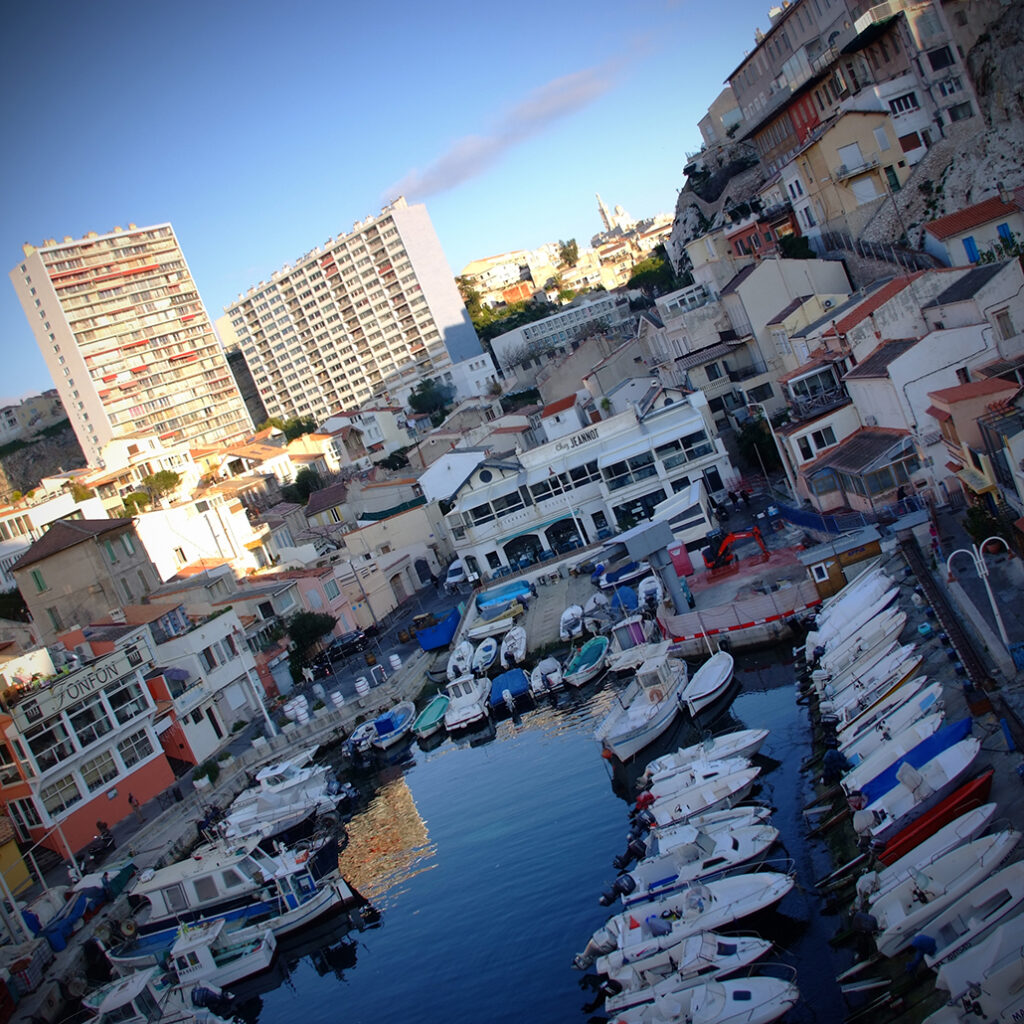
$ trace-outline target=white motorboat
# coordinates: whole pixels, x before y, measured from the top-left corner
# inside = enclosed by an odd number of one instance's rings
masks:
[[[410,701],[401,701],[389,710],[378,716],[373,721],[375,734],[371,742],[373,746],[380,750],[387,750],[397,745],[410,734],[414,722],[416,718],[416,711],[414,703]]]
[[[661,580],[653,574],[641,580],[637,587],[638,608],[642,610],[647,609],[657,610],[660,606],[663,598],[663,588]]]
[[[220,919],[194,928],[183,926],[171,950],[168,965],[182,985],[199,983],[226,986],[270,968],[276,953],[277,941],[272,930],[267,929],[258,937],[241,941],[229,931],[225,930],[226,920]]]
[[[610,610],[608,597],[602,592],[597,591],[588,598],[583,607],[583,620],[585,630],[593,634],[606,632],[611,625],[612,615]]]
[[[769,734],[769,729],[736,730],[707,738],[700,742],[652,760],[638,781],[638,787],[685,769],[697,760],[723,760],[736,757],[750,758],[755,755]]]
[[[847,687],[837,700],[821,700],[818,707],[824,720],[833,723],[835,727],[842,728],[854,721],[864,712],[870,713],[876,706],[894,696],[909,684],[909,692],[913,692],[917,684],[913,678],[922,661],[921,655],[915,655],[899,664],[887,674],[877,676],[872,672],[866,676],[863,684]]]
[[[859,790],[867,783],[888,767],[907,754],[922,741],[935,734],[943,724],[944,715],[940,712],[922,719],[896,734],[880,740],[875,749],[870,751],[868,756],[862,760],[851,759],[850,755],[846,755],[854,766],[843,777],[841,781],[846,792],[851,793]]]
[[[466,729],[487,719],[489,712],[490,680],[468,674],[449,683],[445,691],[449,699],[449,704],[444,717],[445,728],[450,733]]]
[[[670,800],[683,797],[686,790],[702,785],[709,781],[738,772],[751,767],[749,759],[739,757],[719,760],[696,760],[689,767],[673,773],[658,780],[638,796],[637,807],[647,806],[656,801]]]
[[[1024,910],[1024,862],[1016,861],[980,882],[937,917],[927,926],[927,935],[936,941],[936,952],[925,955],[925,962],[931,969],[936,969],[991,934],[995,929]]]
[[[604,926],[596,931],[582,954],[578,954],[577,964],[585,967],[596,961],[597,970],[601,973],[617,970],[627,963],[642,961],[655,952],[674,946],[691,935],[725,926],[778,903],[794,885],[794,879],[788,874],[766,871],[729,876],[706,883],[695,883],[684,891],[654,902],[642,908],[629,909],[612,916]]]
[[[620,875],[601,897],[601,904],[608,907],[620,896],[624,907],[637,906],[679,891],[694,881],[707,879],[743,865],[752,865],[760,862],[778,838],[779,830],[769,825],[755,825],[710,833],[698,830],[693,842],[679,845],[659,855],[646,857],[627,873]]]
[[[544,658],[535,666],[530,675],[530,682],[531,692],[535,695],[541,695],[559,690],[563,688],[562,668],[560,662],[554,658],[549,656]]]
[[[702,784],[685,789],[677,798],[657,801],[642,813],[660,830],[677,823],[690,821],[694,815],[703,814],[736,804],[747,797],[762,769],[755,766],[717,777]]]
[[[670,980],[660,983],[651,990],[651,999],[616,1013],[615,1024],[759,1024],[770,1024],[783,1016],[800,1001],[799,991],[792,981],[769,976],[751,976],[740,979],[715,979],[703,981],[696,985],[685,987]]]
[[[819,668],[814,671],[835,675],[851,669],[869,657],[879,648],[895,641],[904,627],[907,618],[906,613],[895,609],[889,609],[874,618],[864,626],[861,632],[845,637],[823,655],[819,662]],[[816,676],[812,673],[812,678],[821,678]]]
[[[514,626],[519,618],[525,611],[525,598],[513,600],[487,608],[480,613],[464,634],[466,639],[476,642],[490,636],[498,637],[505,633]]]
[[[503,669],[509,669],[521,664],[525,660],[527,644],[527,638],[525,628],[519,625],[514,625],[503,637],[500,647],[500,664]]]
[[[1017,915],[998,927],[986,938],[965,950],[939,968],[935,986],[951,995],[949,1004],[927,1018],[924,1024],[957,1024],[976,1021],[1015,1022],[1024,1019],[1024,941],[1021,936],[1024,917]]]
[[[118,978],[86,994],[82,1000],[82,1010],[96,1019],[97,1024],[155,1024],[162,1022],[174,1022],[178,1024],[211,1024],[226,1022],[226,1018],[214,1014],[211,1010],[192,1001],[191,992],[195,988],[174,983],[173,975],[162,968],[153,967]],[[213,983],[202,986],[220,995]]]
[[[229,807],[221,827],[225,837],[232,840],[253,836],[267,839],[293,829],[309,818],[334,812],[340,798],[340,788],[333,780],[327,767],[286,760],[263,767],[256,775],[255,785],[243,791]]]
[[[651,987],[671,978],[674,986],[684,987],[733,973],[757,961],[772,949],[772,942],[753,936],[727,936],[707,931],[686,938],[675,947],[656,953],[646,961],[641,971],[632,963],[609,975],[609,979],[622,987],[620,992],[606,998],[604,1011],[610,1017],[635,1005],[649,1000]]]
[[[485,675],[496,662],[500,645],[494,636],[484,638],[476,648],[474,652],[471,664],[472,673],[479,676]]]
[[[908,681],[875,707],[875,711],[837,734],[838,748],[846,756],[857,754],[863,757],[873,744],[897,733],[903,728],[929,714],[944,710],[943,687],[941,683],[928,683],[928,676],[920,676]]]
[[[898,596],[899,588],[891,586],[886,589],[873,588],[852,596],[849,601],[839,606],[821,623],[807,635],[805,647],[806,657],[810,660],[817,656],[817,652],[823,652],[839,638],[856,634],[873,618],[888,607]]]
[[[808,661],[812,657],[820,633],[831,629],[833,624],[855,606],[868,605],[892,586],[891,578],[877,564],[872,570],[862,573],[858,578],[830,597],[824,600],[815,613],[805,641],[805,651]]]
[[[654,830],[648,836],[643,859],[656,857],[679,846],[694,842],[700,831],[714,836],[720,832],[771,824],[771,808],[757,805],[741,805],[694,815],[686,821]]]
[[[624,763],[652,742],[666,730],[679,711],[678,695],[687,684],[686,664],[679,659],[663,655],[646,661],[640,666],[635,678],[617,699],[611,710],[595,732],[595,737],[602,749],[602,756],[616,759]]]
[[[472,662],[475,649],[473,644],[466,639],[458,643],[450,655],[447,666],[447,677],[450,682],[470,673],[472,669]]]
[[[564,641],[576,639],[582,635],[584,627],[584,614],[582,606],[578,604],[571,604],[563,612],[560,619],[559,632],[560,639]]]
[[[885,893],[917,871],[926,871],[931,862],[959,846],[971,841],[981,834],[987,826],[998,806],[994,803],[988,803],[967,811],[948,823],[893,863],[865,873],[857,880],[856,887],[858,897],[866,901],[874,899]]]
[[[678,703],[693,719],[725,693],[732,681],[734,669],[734,659],[730,653],[720,650],[705,662],[690,679],[688,683],[678,694]]]
[[[894,638],[889,644],[878,647],[867,659],[856,664],[853,669],[813,685],[828,712],[836,713],[855,700],[859,707],[866,708],[868,698],[884,681],[892,679],[899,680],[910,676],[920,663],[921,655],[915,656],[915,646],[911,644],[901,646]]]
[[[973,763],[980,750],[980,742],[976,737],[970,736],[942,751],[918,770],[906,763],[901,765],[897,773],[898,784],[866,807],[855,811],[853,818],[854,829],[860,834],[878,843],[885,842],[903,827],[922,815],[954,790]]]
[[[923,870],[916,871],[902,882],[870,902],[869,909],[878,922],[880,931],[875,938],[877,950],[884,956],[894,956],[904,948],[942,912],[998,868],[1014,850],[1022,835],[1014,830],[1005,830],[972,841],[956,848],[933,861]]]

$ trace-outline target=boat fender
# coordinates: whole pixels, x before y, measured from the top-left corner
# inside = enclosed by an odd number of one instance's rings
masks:
[[[853,827],[858,834],[862,834],[869,831],[876,823],[875,813],[866,809],[856,810],[853,816]]]
[[[635,806],[637,810],[643,810],[655,802],[655,795],[649,791],[645,791],[638,796]]]
[[[664,694],[660,688],[655,687],[648,691],[649,700],[653,703],[660,703],[664,698]]]
[[[309,849],[305,849],[296,854],[295,860],[297,864],[301,864],[306,862],[309,857]]]
[[[138,928],[137,922],[131,918],[126,918],[119,923],[118,927],[122,934],[123,935],[128,938],[132,938],[137,934]]]

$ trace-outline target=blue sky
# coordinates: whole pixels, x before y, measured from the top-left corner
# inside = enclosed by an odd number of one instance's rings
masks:
[[[172,221],[212,317],[250,285],[379,208],[402,189],[410,201],[425,201],[454,274],[471,259],[573,236],[583,244],[600,228],[594,192],[637,217],[673,209],[686,152],[699,148],[697,122],[767,20],[766,1],[637,0],[627,7],[604,0],[578,5],[524,1],[495,15],[480,4],[239,3],[55,2],[12,6],[5,15],[0,64],[4,149],[0,238],[5,273],[20,261],[22,243],[165,221]],[[0,284],[0,334],[7,368],[0,397],[8,401],[52,384],[9,280]]]

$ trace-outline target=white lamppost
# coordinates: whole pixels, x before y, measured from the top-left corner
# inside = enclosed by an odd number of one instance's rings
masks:
[[[947,559],[947,573],[949,582],[953,582],[954,578],[951,568],[951,563],[954,557],[960,554],[967,554],[972,560],[975,568],[985,588],[1003,644],[1008,650],[1010,642],[992,590],[989,581],[989,574],[983,553],[986,546],[992,542],[1000,542],[1012,556],[1012,552],[1008,544],[1002,537],[993,536],[984,540],[980,546],[972,543],[970,549],[963,548],[953,551]]]
[[[798,502],[798,493],[795,482],[792,478],[788,461],[775,433],[769,416],[763,404],[748,401],[747,409],[759,409],[768,427],[769,433],[773,441],[785,475],[794,503]],[[758,452],[759,460],[761,454]],[[767,472],[765,472],[766,477],[767,481]],[[768,485],[771,488],[770,481]]]

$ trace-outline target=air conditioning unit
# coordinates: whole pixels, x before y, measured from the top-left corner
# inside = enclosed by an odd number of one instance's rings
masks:
[[[827,299],[823,301],[823,308],[828,309],[832,308],[834,304],[834,299]]]

